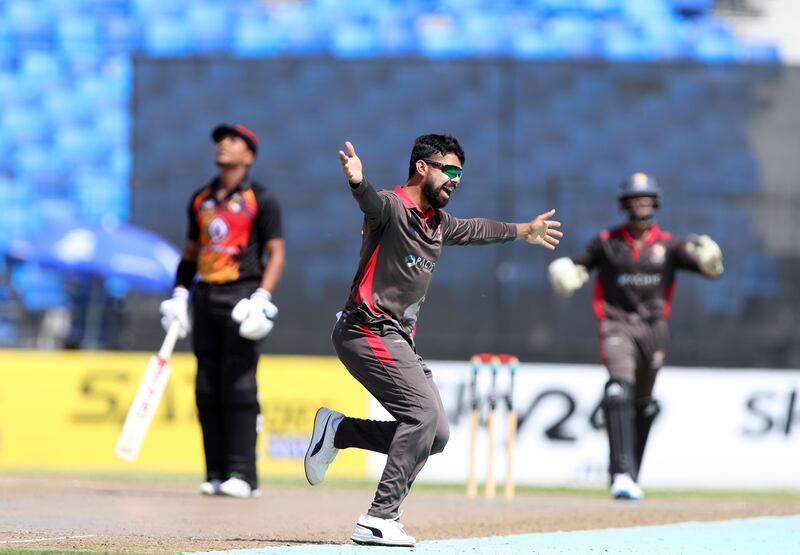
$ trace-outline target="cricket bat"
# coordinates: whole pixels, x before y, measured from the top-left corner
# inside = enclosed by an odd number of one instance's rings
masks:
[[[121,459],[132,462],[136,459],[167,384],[170,374],[169,359],[174,349],[180,330],[180,323],[174,320],[168,330],[166,336],[158,353],[150,358],[141,381],[127,415],[114,449],[114,454]]]

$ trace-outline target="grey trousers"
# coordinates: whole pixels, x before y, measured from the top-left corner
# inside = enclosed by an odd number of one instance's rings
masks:
[[[600,348],[602,360],[608,371],[610,378],[630,384],[634,387],[634,395],[637,399],[651,396],[658,372],[662,366],[669,337],[667,320],[659,320],[653,323],[646,323],[635,318],[629,321],[605,320],[600,323]]]
[[[377,421],[345,417],[338,427],[334,442],[335,447],[342,449],[353,447],[388,454],[387,461],[368,514],[380,518],[395,518],[414,480],[430,455],[441,452],[449,437],[449,425],[438,390],[433,381],[431,372],[409,343],[396,331],[372,328],[355,323],[344,316],[337,322],[332,335],[332,342],[340,359],[352,376],[364,386],[396,420],[392,421]]]

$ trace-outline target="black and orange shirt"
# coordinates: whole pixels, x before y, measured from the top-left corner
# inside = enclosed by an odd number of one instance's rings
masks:
[[[187,238],[199,244],[198,273],[202,282],[218,284],[260,280],[265,266],[265,245],[270,240],[282,237],[281,214],[279,204],[269,189],[246,177],[223,200],[215,198],[219,187],[217,178],[193,194],[188,209],[189,224]]]
[[[351,191],[364,214],[360,260],[345,310],[366,325],[391,326],[412,341],[419,312],[444,245],[486,244],[513,241],[517,234],[515,224],[503,223],[480,218],[463,219],[452,216],[442,210],[435,209],[421,210],[402,187],[376,192],[366,179]]]
[[[637,315],[645,321],[653,321],[671,316],[671,300],[676,283],[676,274],[679,269],[700,273],[697,261],[686,252],[686,241],[653,225],[642,243],[638,247],[626,224],[625,225],[610,231],[604,230],[593,240],[580,255],[571,259],[577,264],[583,265],[590,271],[597,268],[598,272],[594,285],[593,308],[598,319],[626,320],[631,315]]]

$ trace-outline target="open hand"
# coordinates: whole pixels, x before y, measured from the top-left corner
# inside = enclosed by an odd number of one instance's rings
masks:
[[[344,173],[350,183],[355,185],[361,183],[363,180],[362,163],[360,159],[356,154],[355,150],[351,142],[347,141],[345,144],[347,151],[347,155],[344,151],[340,150],[339,155],[342,165]]]
[[[554,250],[559,243],[563,233],[556,228],[561,226],[561,222],[549,219],[556,213],[555,208],[540,215],[527,224],[519,224],[519,231],[518,238],[523,238],[529,243],[541,245],[550,250]]]

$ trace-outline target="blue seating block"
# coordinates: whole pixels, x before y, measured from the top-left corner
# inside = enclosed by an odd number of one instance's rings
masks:
[[[228,53],[232,40],[232,16],[228,9],[228,4],[224,2],[195,2],[189,6],[186,17],[193,32],[193,44],[195,52],[199,54],[217,54]]]
[[[285,49],[286,40],[281,30],[265,17],[256,18],[238,19],[234,33],[233,49],[236,54],[242,57],[260,57],[277,55]]]
[[[159,16],[148,22],[144,37],[144,52],[150,56],[159,57],[182,56],[190,55],[194,52],[193,33],[188,21],[179,17]]]

